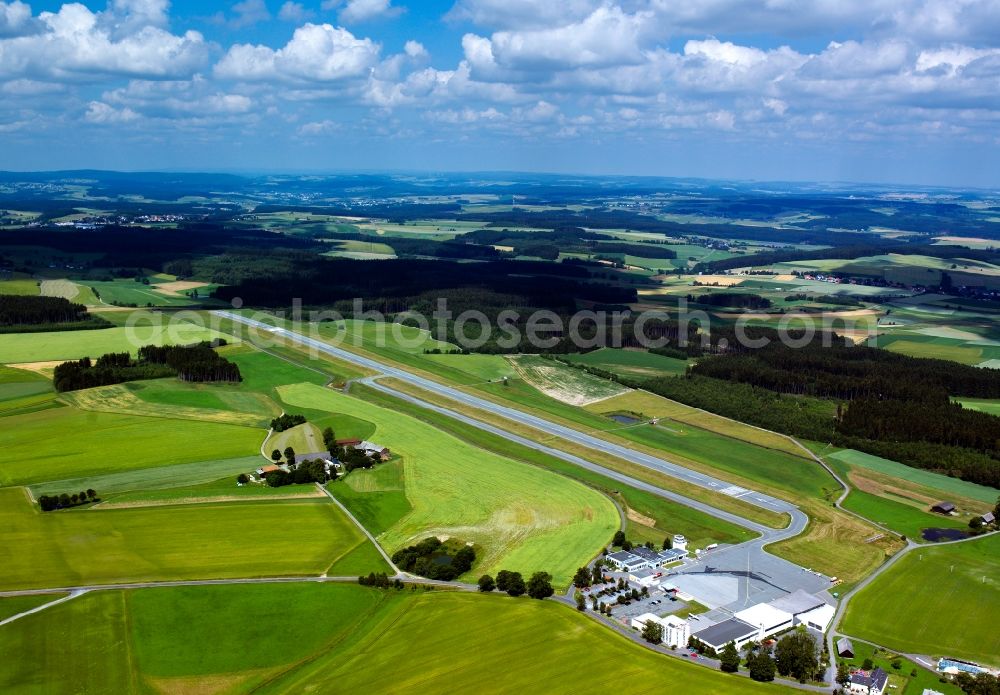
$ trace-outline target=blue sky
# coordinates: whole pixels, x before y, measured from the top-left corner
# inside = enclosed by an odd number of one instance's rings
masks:
[[[242,0],[235,2],[124,0],[77,3],[0,1],[0,169],[72,168],[323,171],[361,169],[553,171],[781,180],[841,180],[1000,187],[1000,0],[605,0]]]

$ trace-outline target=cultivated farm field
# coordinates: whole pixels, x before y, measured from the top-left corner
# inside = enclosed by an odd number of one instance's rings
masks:
[[[608,662],[637,685],[636,693],[658,692],[673,686],[696,695],[723,692],[738,695],[786,691],[781,685],[754,683],[651,653],[568,608],[549,602],[444,592],[398,593],[337,584],[269,584],[245,586],[182,587],[90,593],[23,619],[0,632],[0,648],[7,657],[0,666],[0,689],[33,694],[57,691],[70,681],[82,692],[187,692],[210,693],[256,690],[267,693],[291,693],[314,687],[317,692],[418,690],[438,693],[445,678],[448,691],[509,692],[513,688],[534,692],[585,691],[605,676]],[[70,641],[79,646],[71,650],[61,648]]]
[[[139,325],[131,333],[126,327],[120,327],[92,330],[8,334],[0,335],[0,363],[8,364],[77,359],[88,356],[95,358],[105,353],[124,352],[135,354],[141,345],[189,344],[212,339],[230,337],[207,328],[182,322],[174,326],[157,326]]]
[[[996,611],[990,608],[1000,605],[1000,536],[994,535],[973,541],[914,550],[856,595],[850,604],[842,626],[844,631],[886,646],[911,653],[967,658],[1000,667],[1000,634],[996,629]],[[946,645],[947,653],[942,654],[942,645]]]
[[[141,469],[184,463],[235,458],[258,452],[264,433],[254,428],[208,422],[82,411],[72,407],[61,407],[5,418],[0,433],[0,445],[8,454],[0,466],[0,485],[17,485]]]
[[[688,366],[686,361],[646,352],[611,348],[602,348],[589,353],[565,356],[567,360],[576,364],[580,364],[610,372],[622,377],[638,380],[683,374]]]
[[[21,488],[0,488],[0,517],[7,541],[0,550],[0,586],[4,589],[38,588],[129,581],[268,576],[329,573],[350,576],[388,569],[374,547],[342,512],[327,499],[250,501],[122,508],[103,510],[99,506],[41,513]]]
[[[452,536],[477,543],[481,547],[474,574],[493,573],[504,568],[527,572],[548,570],[559,584],[567,583],[574,570],[595,555],[619,526],[618,514],[609,499],[575,481],[481,450],[418,420],[315,385],[296,385],[278,388],[283,400],[293,406],[334,413],[346,412],[375,424],[371,440],[388,447],[403,459],[406,498],[414,508],[380,536],[380,542],[391,552],[431,535]],[[344,480],[330,486],[348,485]]]

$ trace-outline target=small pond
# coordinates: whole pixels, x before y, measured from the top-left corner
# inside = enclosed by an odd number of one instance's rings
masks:
[[[638,424],[644,421],[631,415],[620,413],[609,414],[611,419],[621,424],[630,425]]]
[[[924,540],[935,542],[960,540],[969,536],[968,532],[962,529],[952,528],[923,528],[921,535]]]

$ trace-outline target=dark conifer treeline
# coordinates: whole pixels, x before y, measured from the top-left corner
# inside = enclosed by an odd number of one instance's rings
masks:
[[[705,305],[717,307],[737,307],[755,309],[766,309],[772,306],[771,300],[753,293],[730,292],[719,292],[701,295],[686,295],[689,301]]]
[[[87,311],[85,306],[69,302],[66,298],[57,297],[0,295],[0,325],[6,326],[22,324],[65,323],[86,319]]]
[[[215,341],[186,346],[145,346],[139,349],[138,354],[139,361],[143,363],[167,365],[176,372],[178,377],[185,381],[207,382],[212,381],[238,382],[243,380],[238,366],[218,354],[213,348],[225,344],[225,341]]]
[[[138,359],[133,361],[129,353],[110,353],[100,356],[94,364],[89,357],[56,365],[53,381],[56,390],[62,392],[140,380],[177,376],[183,380],[204,382],[217,381],[237,382],[242,380],[238,366],[215,353],[212,348],[216,343],[203,342],[195,345],[164,347],[146,346],[139,349]]]

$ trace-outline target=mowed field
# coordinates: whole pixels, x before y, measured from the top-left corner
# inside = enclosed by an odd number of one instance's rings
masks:
[[[374,547],[340,510],[327,499],[248,501],[122,508],[103,510],[99,507],[42,513],[21,488],[0,488],[0,524],[4,528],[5,542],[0,549],[0,589],[59,587],[112,582],[319,574],[355,576],[365,572],[388,570]]]
[[[684,374],[687,367],[687,361],[641,351],[610,348],[602,348],[592,352],[576,355],[567,355],[565,359],[576,364],[580,364],[610,372],[622,377],[639,380]]]
[[[966,658],[1000,667],[1000,634],[997,630],[997,608],[1000,604],[1000,536],[994,535],[982,539],[939,547],[915,549],[856,595],[850,604],[841,628],[846,633],[909,653]]]
[[[70,406],[5,417],[0,432],[0,445],[7,454],[0,463],[0,485],[15,485],[141,469],[170,464],[237,458],[257,453],[264,433],[254,428],[208,422],[81,411]]]
[[[492,573],[504,568],[528,573],[542,569],[551,573],[558,584],[566,584],[574,570],[596,555],[619,526],[619,516],[611,501],[599,493],[567,478],[479,449],[410,416],[382,408],[338,392],[307,384],[278,388],[282,398],[288,405],[333,413],[347,413],[376,425],[370,439],[403,458],[406,497],[413,508],[379,536],[381,543],[391,552],[431,535],[450,536],[477,543],[481,548],[473,574]],[[330,486],[332,490],[348,483],[342,480]]]
[[[586,617],[553,602],[441,592],[383,592],[354,585],[288,584],[276,585],[187,587],[91,593],[22,619],[0,631],[0,649],[8,657],[0,663],[0,691],[33,694],[67,691],[94,693],[351,692],[589,692],[607,677],[608,663],[632,683],[631,692],[656,693],[672,687],[692,694],[786,692],[782,686],[754,683],[655,654],[611,632]]]
[[[88,356],[95,358],[105,353],[118,352],[128,352],[135,354],[140,346],[146,345],[187,344],[218,338],[232,338],[208,328],[185,322],[179,322],[175,325],[154,327],[140,325],[133,329],[118,327],[94,330],[7,334],[0,335],[0,362],[5,364],[77,359]]]
[[[686,693],[747,693],[785,690],[779,686],[738,679],[650,652],[572,610],[549,601],[511,600],[506,597],[435,593],[419,595],[389,607],[372,627],[343,649],[307,664],[270,683],[262,692],[271,693],[301,692],[312,689],[318,692],[475,692],[479,693],[544,692],[595,692],[608,680],[608,668],[613,668],[615,676],[629,683],[629,692],[654,693],[668,689]]]

